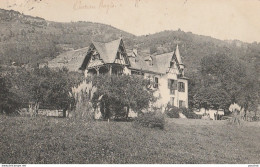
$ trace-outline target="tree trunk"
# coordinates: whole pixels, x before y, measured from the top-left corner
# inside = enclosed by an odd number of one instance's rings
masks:
[[[130,110],[129,106],[127,106],[126,119],[127,120],[128,120],[129,110]]]
[[[63,109],[63,117],[66,117],[66,109]]]

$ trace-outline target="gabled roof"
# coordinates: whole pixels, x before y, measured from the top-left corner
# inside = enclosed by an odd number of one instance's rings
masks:
[[[93,42],[94,47],[95,47],[100,55],[100,57],[104,62],[105,63],[113,63],[115,61],[116,55],[117,52],[121,41],[121,39],[117,39],[119,40],[115,40],[107,43],[95,42]]]
[[[134,56],[136,57],[129,57],[130,64],[130,68],[138,70],[147,70],[149,68],[147,64],[143,58],[138,54],[136,55]]]
[[[178,68],[180,68],[179,64],[180,65],[183,65],[180,54],[178,46],[178,44],[174,53],[174,50],[173,52],[165,53],[157,55],[147,55],[139,52],[139,54],[135,57],[137,58],[131,58],[130,60],[130,64],[131,64],[130,68],[138,70],[142,70],[149,71],[151,72],[164,74],[168,72],[170,66],[170,62],[174,59],[177,63]],[[148,60],[151,58],[152,60],[152,64],[151,66],[147,64],[146,60]]]
[[[118,39],[107,43],[97,42],[92,42],[91,46],[90,44],[90,49],[89,49],[87,54],[85,55],[85,59],[84,59],[82,64],[80,68],[78,69],[82,70],[86,69],[87,63],[88,63],[91,56],[89,53],[90,50],[94,48],[93,47],[96,49],[99,54],[103,64],[112,63],[114,63],[117,53],[119,47],[122,40],[123,39]],[[101,62],[98,62],[100,63],[95,65],[101,65]],[[95,64],[89,64],[92,66]]]
[[[81,65],[85,58],[86,54],[86,52],[90,49],[87,47],[79,49],[70,51],[69,51],[62,53],[55,58],[48,62],[48,67],[53,68],[60,68],[65,67],[69,69],[69,71],[77,71],[79,66]]]
[[[139,54],[134,58],[130,58],[130,64],[131,64],[130,68],[138,70],[143,70],[152,72],[157,73],[163,73],[163,74],[167,72],[170,65],[170,62],[172,58],[173,54],[173,52],[169,52],[171,53],[165,53],[163,54],[150,56],[152,59],[153,65],[151,66],[146,63],[145,60],[144,56]]]
[[[175,51],[158,55],[151,55],[146,53],[140,52],[137,53],[133,52],[129,54],[128,55],[129,62],[130,64],[129,68],[137,70],[141,70],[143,71],[157,73],[164,74],[168,72],[170,66],[170,62],[173,60],[177,61],[177,65],[179,69],[181,67],[178,65],[183,65],[180,54],[178,46],[178,44]],[[90,49],[94,47],[100,55],[100,59],[102,59],[102,61],[98,62],[98,64],[99,65],[111,63],[114,63],[116,58],[117,52],[121,42],[123,42],[122,39],[118,39],[107,43],[97,42],[93,42],[90,48]],[[85,69],[89,60],[91,56],[89,54],[87,55],[86,55],[84,60],[80,69]],[[152,65],[149,65],[146,61],[148,60],[152,60]],[[94,66],[97,65],[97,64],[90,64],[90,66]]]
[[[157,72],[161,73],[165,73],[168,72],[169,66],[170,68],[170,63],[172,59],[172,57],[174,53],[175,52],[169,52],[171,53],[166,53],[158,55],[153,55],[152,57],[154,66],[155,66]]]

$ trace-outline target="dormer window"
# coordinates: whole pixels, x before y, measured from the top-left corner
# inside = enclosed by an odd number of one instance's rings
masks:
[[[152,66],[153,65],[152,60],[149,60],[149,66]]]
[[[170,68],[174,68],[174,61],[171,61],[170,64]]]
[[[117,56],[116,59],[122,60],[122,56],[120,52],[117,52]]]
[[[148,57],[150,58],[145,60],[147,64],[147,65],[152,66],[153,64],[152,58],[150,57]]]
[[[100,59],[99,58],[99,54],[96,52],[94,52],[92,56],[92,60]]]
[[[180,69],[180,75],[179,73],[180,77],[182,77],[184,76],[184,69]]]

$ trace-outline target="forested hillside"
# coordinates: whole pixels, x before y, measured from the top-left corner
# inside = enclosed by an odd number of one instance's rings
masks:
[[[61,53],[66,51],[70,49],[76,49],[84,47],[89,45],[92,39],[93,40],[97,41],[115,39],[121,36],[128,38],[133,38],[134,36],[130,34],[110,26],[102,24],[87,22],[66,23],[62,23],[50,22],[43,19],[42,18],[27,16],[15,11],[11,11],[0,9],[0,50],[1,60],[0,64],[4,64],[8,65],[12,62],[16,62],[18,64],[28,64],[40,63],[44,61],[49,60],[55,57]]]
[[[219,53],[223,54],[224,53],[229,56],[236,57],[246,61],[250,63],[259,63],[260,59],[260,44],[254,43],[251,44],[242,42],[237,40],[231,41],[224,41],[216,39],[211,37],[193,34],[190,32],[184,32],[180,30],[176,31],[166,31],[150,35],[138,37],[139,48],[145,48],[149,47],[152,54],[153,53],[157,53],[168,52],[174,50],[177,43],[179,46],[180,52],[184,62],[187,68],[188,72],[197,70],[200,62],[201,58],[208,56],[215,55]]]
[[[11,11],[0,9],[0,51],[1,59],[0,64],[10,65],[13,61],[19,64],[33,64],[46,62],[54,58],[64,52],[71,50],[87,47],[92,40],[97,41],[109,41],[121,37],[123,38],[125,45],[128,49],[136,48],[140,51],[145,50],[152,54],[156,54],[173,51],[178,43],[184,63],[185,63],[188,75],[197,71],[200,64],[200,60],[204,57],[214,55],[219,53],[246,61],[251,66],[255,66],[259,74],[260,72],[259,68],[260,64],[260,43],[247,43],[236,40],[230,41],[223,41],[211,37],[193,34],[190,32],[184,32],[180,30],[176,31],[165,31],[153,34],[142,36],[136,36],[115,28],[111,26],[97,23],[85,22],[60,23],[47,21],[42,18],[27,16],[15,11]]]

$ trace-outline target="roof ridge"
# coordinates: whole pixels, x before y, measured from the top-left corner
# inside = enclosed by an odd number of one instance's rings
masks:
[[[123,39],[121,38],[117,38],[119,39],[112,40],[108,42],[94,41],[92,39],[92,43],[100,43],[105,44],[113,42],[119,40]]]
[[[170,51],[172,52],[168,52],[159,54],[151,55],[152,56],[157,56],[166,54],[175,53],[174,51]]]

